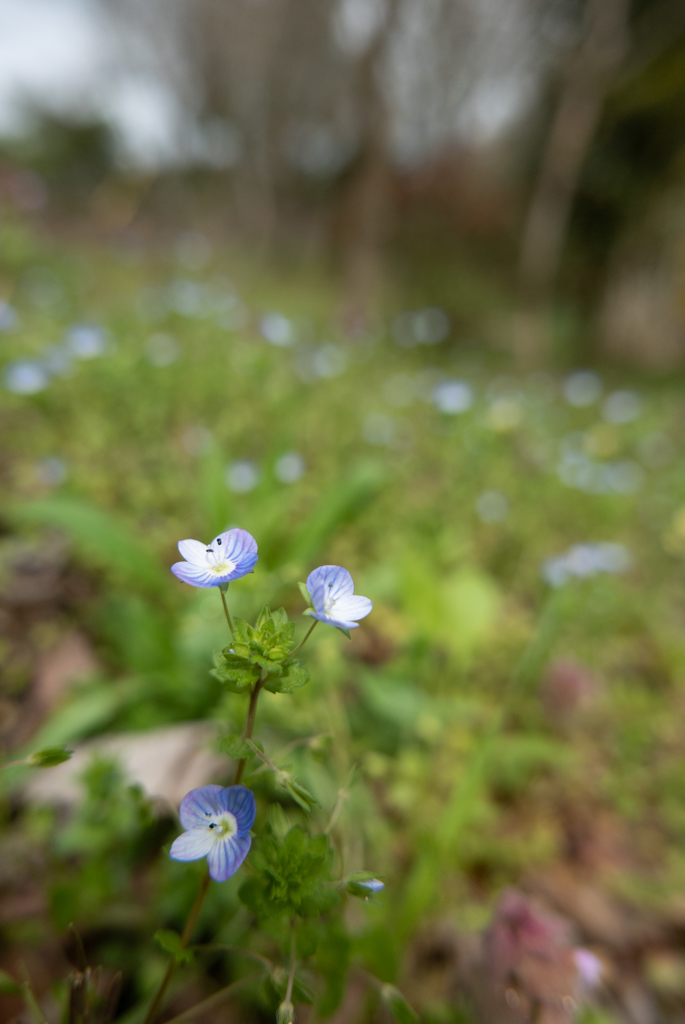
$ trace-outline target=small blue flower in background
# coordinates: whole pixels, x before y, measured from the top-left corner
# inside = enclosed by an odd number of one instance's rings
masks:
[[[187,830],[172,843],[170,857],[178,861],[192,861],[207,857],[209,874],[215,881],[222,882],[234,875],[244,861],[251,846],[250,830],[255,820],[256,810],[255,798],[251,790],[241,785],[222,787],[218,785],[208,785],[190,791],[183,799],[180,806],[180,821]]]
[[[571,578],[585,579],[601,574],[621,574],[629,570],[632,564],[632,557],[625,545],[609,542],[583,543],[574,545],[562,554],[546,559],[541,568],[542,576],[548,584],[554,587],[564,586]]]
[[[247,575],[252,572],[258,559],[256,540],[246,531],[236,527],[219,535],[208,545],[196,540],[190,539],[183,540],[178,543],[179,552],[185,560],[172,565],[171,570],[179,579],[193,586],[208,588],[231,582]]]
[[[306,585],[312,602],[312,609],[308,609],[305,613],[318,620],[342,629],[352,629],[358,626],[357,620],[367,616],[373,608],[371,600],[365,597],[354,594],[354,584],[350,573],[343,567],[332,565],[325,565],[313,570],[308,577]]]
[[[383,882],[378,879],[374,878],[372,879],[361,880],[356,883],[362,888],[366,889],[371,893],[376,893],[384,890],[385,886]]]
[[[44,390],[50,382],[50,377],[48,369],[43,363],[32,360],[25,360],[12,363],[6,366],[3,373],[3,380],[5,388],[9,391],[19,395],[31,395],[36,394]]]
[[[105,354],[108,344],[108,336],[103,328],[95,324],[82,323],[73,325],[66,331],[65,340],[67,349],[74,358],[82,360],[90,360]]]

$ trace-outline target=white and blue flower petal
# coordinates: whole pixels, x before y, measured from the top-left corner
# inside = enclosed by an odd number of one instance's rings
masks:
[[[220,814],[223,809],[218,802],[218,797],[226,787],[213,784],[197,788],[188,792],[181,802],[179,813],[181,822],[184,828],[189,829],[201,827],[206,827],[209,821]]]
[[[210,876],[216,881],[221,882],[225,881],[239,869],[246,857],[251,845],[251,837],[233,835],[216,841],[208,853],[207,858]]]
[[[359,619],[369,614],[373,606],[370,599],[354,594],[354,586],[352,578],[348,571],[342,567],[327,565],[316,569],[308,576],[307,587],[313,608],[305,613],[323,622],[347,630],[357,628]]]
[[[256,814],[256,805],[254,795],[249,788],[239,785],[224,788],[218,796],[217,801],[223,811],[227,811],[233,814],[237,824],[238,836],[246,835],[253,826]]]
[[[254,823],[256,808],[254,794],[245,786],[222,787],[218,785],[208,785],[190,791],[183,799],[180,809],[181,822],[187,831],[177,838],[172,845],[170,855],[174,860],[189,861],[207,857],[210,876],[217,881],[224,881],[235,873],[243,862],[251,846],[250,829]]]
[[[173,842],[170,851],[170,858],[180,861],[193,861],[207,856],[215,845],[215,841],[213,835],[206,826],[199,828],[192,828],[181,835]]]
[[[194,586],[206,588],[220,585],[234,581],[252,572],[258,559],[258,550],[256,541],[247,531],[235,528],[218,535],[208,546],[191,539],[181,540],[178,545],[179,551],[186,561],[174,563],[171,570],[179,579]]]
[[[350,572],[343,567],[332,565],[324,565],[312,571],[309,575],[307,581],[307,588],[311,594],[315,588],[322,586],[326,588],[330,597],[334,601],[345,595],[353,595],[354,585]]]

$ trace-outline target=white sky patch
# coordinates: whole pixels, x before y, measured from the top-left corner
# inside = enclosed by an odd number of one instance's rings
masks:
[[[101,73],[104,56],[104,42],[95,10],[87,0],[0,0],[0,131],[7,133],[22,129],[22,103],[32,99],[52,109],[60,110],[87,106],[88,91]]]

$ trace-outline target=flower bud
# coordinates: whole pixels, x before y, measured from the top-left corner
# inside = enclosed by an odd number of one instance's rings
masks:
[[[277,1024],[293,1024],[294,1020],[294,1007],[291,1001],[284,1001],[278,1006],[277,1017]]]

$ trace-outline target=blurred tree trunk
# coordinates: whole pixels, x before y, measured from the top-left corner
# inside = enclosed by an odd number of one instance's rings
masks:
[[[587,0],[585,34],[568,66],[559,101],[548,134],[537,181],[524,223],[519,254],[519,281],[528,310],[521,321],[517,348],[523,360],[538,358],[544,345],[544,327],[540,314],[540,307],[548,297],[556,280],[573,202],[582,168],[599,124],[606,96],[627,53],[630,0]]]
[[[358,63],[358,84],[360,119],[360,154],[342,203],[341,220],[341,234],[343,261],[343,325],[350,334],[362,332],[367,325],[381,284],[383,245],[387,235],[391,211],[391,183],[388,151],[390,132],[390,113],[382,79],[382,65],[388,40],[393,30],[397,0],[391,0],[384,24]]]

